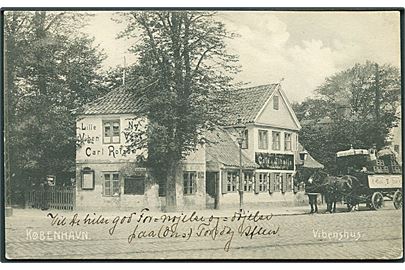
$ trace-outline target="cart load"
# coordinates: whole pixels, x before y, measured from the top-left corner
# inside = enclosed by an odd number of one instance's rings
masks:
[[[402,181],[402,169],[398,157],[395,152],[388,148],[385,148],[377,152],[375,148],[371,149],[355,149],[352,147],[348,150],[337,152],[336,157],[339,175],[347,175],[354,176],[357,182],[353,183],[351,191],[345,195],[345,200],[349,209],[356,205],[363,203],[376,210],[383,207],[385,201],[389,200],[393,201],[394,207],[398,209],[402,208]]]

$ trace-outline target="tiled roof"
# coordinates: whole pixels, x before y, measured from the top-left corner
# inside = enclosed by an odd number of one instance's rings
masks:
[[[100,98],[93,101],[85,105],[81,110],[77,111],[78,114],[88,115],[101,114],[117,114],[132,113],[136,113],[140,110],[141,105],[135,97],[133,91],[125,87],[121,86],[114,90],[113,90]]]
[[[239,117],[243,123],[252,123],[266,102],[278,85],[279,84],[268,84],[270,85],[265,85],[235,90],[233,98],[229,102],[229,112],[224,117],[223,125],[231,125],[237,123]],[[100,98],[88,103],[75,113],[86,115],[103,114],[112,114],[137,113],[141,105],[139,101],[135,97],[133,92],[125,87],[121,86]]]
[[[217,129],[213,131],[206,132],[205,136],[207,141],[206,148],[206,162],[217,162],[230,167],[239,167],[240,162],[239,157],[239,146],[232,139],[228,132],[222,129]],[[256,163],[248,158],[244,152],[242,152],[242,163],[243,167],[248,168],[254,168],[258,167]]]
[[[234,91],[235,97],[230,101],[229,108],[229,112],[226,116],[224,120],[224,125],[232,125],[237,123],[240,117],[243,123],[253,123],[256,117],[265,104],[265,103],[272,94],[279,84],[268,84],[254,87],[238,89],[239,90]]]

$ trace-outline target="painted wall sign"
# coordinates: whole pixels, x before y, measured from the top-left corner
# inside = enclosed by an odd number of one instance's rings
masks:
[[[260,169],[267,169],[286,170],[294,170],[294,156],[290,154],[282,154],[266,153],[256,152],[255,155],[255,161],[259,166]]]
[[[369,175],[368,178],[369,188],[402,188],[402,176],[400,175]]]
[[[142,151],[127,147],[130,145],[142,139],[136,132],[147,126],[144,120],[135,118],[127,115],[126,116],[120,115],[122,116],[110,117],[85,117],[77,121],[76,128],[76,133],[78,144],[76,155],[76,160],[104,160],[127,159],[134,159],[138,155],[142,154]],[[111,142],[107,143],[103,142],[103,136],[111,136],[111,132],[103,131],[103,122],[110,120],[119,123],[119,137],[120,135],[119,143],[115,143]],[[106,127],[108,131],[110,131],[111,127]],[[143,132],[139,132],[140,135]]]

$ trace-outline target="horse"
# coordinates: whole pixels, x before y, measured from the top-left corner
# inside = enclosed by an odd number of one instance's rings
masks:
[[[313,178],[315,183],[317,183],[319,193],[324,194],[326,205],[327,203],[327,208],[326,212],[335,213],[336,211],[336,203],[342,199],[342,197],[349,198],[351,193],[355,189],[359,182],[357,178],[349,175],[345,175],[340,177],[332,176],[323,171],[319,170],[314,173]]]

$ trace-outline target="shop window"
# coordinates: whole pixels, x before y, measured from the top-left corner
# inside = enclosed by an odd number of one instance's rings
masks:
[[[227,192],[236,192],[237,188],[237,180],[238,176],[237,172],[227,172]]]
[[[292,134],[290,133],[285,133],[284,140],[284,147],[286,151],[288,151],[292,150]]]
[[[183,175],[183,191],[184,195],[188,195],[195,194],[196,190],[196,183],[197,173],[195,172],[184,172]]]
[[[245,129],[243,135],[244,135],[243,138],[242,145],[242,149],[248,149],[248,139],[249,139],[248,137],[249,133],[248,135],[248,131],[249,130]]]
[[[114,143],[120,143],[120,120],[110,120],[106,121],[103,121],[103,131],[104,129],[103,136],[103,143],[107,144]]]
[[[261,149],[268,149],[268,131],[266,130],[259,130],[258,133],[259,133],[258,140],[258,148]]]
[[[275,150],[280,150],[280,132],[273,131],[272,134],[272,149]]]
[[[274,96],[273,99],[273,109],[275,110],[279,110],[279,96]]]
[[[249,192],[251,192],[253,188],[253,174],[250,172],[245,172],[244,175],[244,180],[243,178],[244,184],[244,191]]]
[[[145,176],[143,175],[139,176],[131,176],[125,177],[124,182],[124,194],[139,195],[143,195],[145,190]]]
[[[267,191],[268,183],[268,174],[266,173],[260,173],[259,176],[259,192],[265,192]]]
[[[81,189],[84,190],[92,190],[94,189],[95,179],[94,170],[91,170],[91,169],[87,167],[82,170],[81,179]]]
[[[120,196],[120,180],[119,173],[117,172],[113,172],[111,173],[104,173],[104,196]]]

